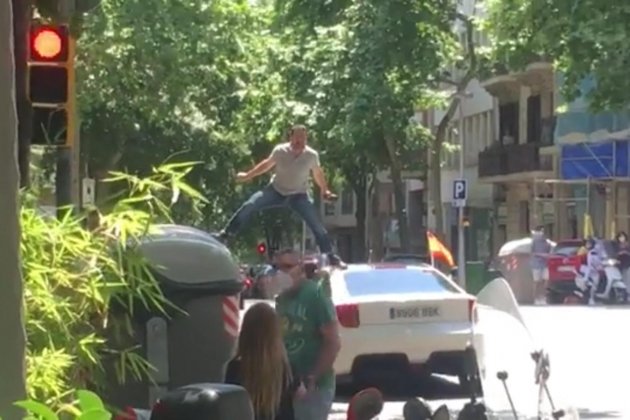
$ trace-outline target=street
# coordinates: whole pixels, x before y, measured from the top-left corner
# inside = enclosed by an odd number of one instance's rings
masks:
[[[628,395],[629,384],[627,377],[630,370],[626,356],[628,352],[627,328],[623,327],[630,325],[630,308],[567,306],[550,306],[546,307],[521,307],[522,314],[538,347],[544,347],[550,355],[551,365],[550,390],[559,408],[576,407],[582,419],[595,419],[630,418],[630,399]],[[534,366],[527,356],[527,346],[531,341],[528,335],[512,317],[488,308],[480,314],[481,322],[485,319],[484,327],[494,330],[488,335],[495,346],[488,353],[487,377],[486,383],[491,384],[492,402],[488,404],[502,412],[501,418],[510,419],[509,406],[501,385],[492,370],[507,370],[510,376],[507,381],[516,406],[521,409],[520,400],[530,411],[535,409]],[[402,409],[405,398],[388,399],[380,420],[402,419]],[[347,404],[340,402],[335,405],[330,419],[343,419]],[[445,402],[453,411],[462,407],[463,400],[430,402],[434,408]],[[506,351],[514,356],[506,358]]]

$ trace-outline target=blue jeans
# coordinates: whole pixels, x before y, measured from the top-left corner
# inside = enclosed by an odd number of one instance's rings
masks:
[[[264,189],[253,194],[236,212],[232,217],[225,228],[225,232],[231,236],[235,235],[249,220],[253,215],[265,209],[276,207],[289,207],[299,215],[313,233],[321,253],[332,253],[332,248],[328,233],[323,225],[320,221],[315,206],[306,193],[300,193],[288,195],[283,195],[276,191],[271,184],[264,188]]]
[[[302,399],[293,399],[293,408],[295,420],[327,420],[333,404],[335,393],[335,389],[318,389],[311,391]]]

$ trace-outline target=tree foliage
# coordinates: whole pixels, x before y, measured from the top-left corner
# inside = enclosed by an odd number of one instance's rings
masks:
[[[563,93],[569,101],[583,95],[587,96],[592,107],[596,110],[614,109],[627,106],[630,101],[630,80],[627,75],[630,58],[627,41],[630,36],[630,3],[623,0],[492,0],[489,7],[492,38],[497,47],[497,56],[508,62],[512,68],[522,68],[535,59],[546,58],[555,62],[557,69],[564,74]],[[595,89],[583,92],[580,87],[584,79],[594,77],[597,83]]]
[[[252,161],[252,154],[266,153],[265,144],[280,132],[280,103],[272,103],[279,93],[273,75],[266,81],[264,75],[268,58],[266,42],[271,38],[264,33],[269,14],[264,8],[251,6],[245,1],[222,0],[210,2],[198,0],[183,0],[161,3],[132,0],[104,0],[100,8],[86,18],[79,44],[79,85],[82,125],[82,138],[92,175],[100,179],[111,169],[123,169],[133,173],[147,173],[156,162],[171,161],[202,160],[205,164],[191,172],[188,182],[200,189],[209,199],[202,220],[187,220],[211,228],[218,228],[241,197],[233,193],[233,173]]]
[[[401,171],[406,168],[421,169],[424,163],[423,142],[427,137],[411,122],[419,104],[455,46],[451,30],[451,15],[454,10],[454,3],[449,1],[434,2],[414,0],[347,2],[310,2],[283,0],[276,3],[280,28],[284,29],[284,37],[293,46],[292,58],[284,72],[289,88],[299,100],[310,107],[309,121],[315,126],[326,160],[339,170],[358,195],[363,196],[367,178],[379,169],[390,169],[395,186],[399,221],[403,248],[408,246],[402,186]],[[357,214],[359,220],[366,216]]]
[[[136,251],[136,246],[154,223],[169,222],[172,207],[182,200],[192,201],[194,209],[201,195],[182,180],[193,167],[188,165],[167,165],[155,168],[151,176],[144,178],[118,173],[109,181],[126,183],[130,196],[119,199],[112,211],[101,215],[96,230],[86,230],[84,218],[70,215],[60,220],[43,213],[37,204],[36,197],[30,193],[25,198],[21,212],[22,235],[21,246],[25,283],[26,328],[28,341],[27,364],[27,378],[29,397],[59,407],[76,387],[99,386],[105,357],[114,356],[116,366],[122,366],[138,378],[148,373],[148,363],[131,348],[113,348],[106,340],[110,304],[114,302],[126,309],[128,316],[133,316],[134,310],[133,301],[141,302],[152,308],[164,308],[168,305],[143,258]]]

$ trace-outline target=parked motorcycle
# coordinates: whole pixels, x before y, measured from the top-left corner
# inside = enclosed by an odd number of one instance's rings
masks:
[[[599,273],[600,279],[594,294],[594,301],[609,304],[625,304],[628,300],[628,291],[619,267],[619,261],[613,258],[608,258],[603,261],[603,270]],[[592,289],[595,285],[593,279],[587,276],[581,271],[588,271],[586,270],[575,271],[576,296],[580,298],[581,302],[585,304],[589,302]]]

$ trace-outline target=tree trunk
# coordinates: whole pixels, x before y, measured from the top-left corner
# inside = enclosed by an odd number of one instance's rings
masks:
[[[354,192],[356,196],[357,202],[355,215],[356,219],[356,226],[357,232],[356,236],[357,242],[353,247],[355,251],[353,256],[358,257],[359,262],[367,259],[366,238],[367,208],[366,202],[367,198],[367,177],[363,176],[359,181],[352,184]]]
[[[2,311],[0,322],[0,415],[6,420],[17,420],[23,418],[23,413],[11,404],[26,397],[25,368],[26,335],[24,325],[23,302],[23,285],[19,252],[20,246],[20,232],[18,206],[19,178],[17,155],[17,114],[15,98],[15,71],[13,49],[13,27],[11,1],[0,2],[0,30],[4,32],[0,37],[0,51],[4,51],[0,60],[0,125],[3,129],[0,139],[0,190],[4,196],[0,203],[0,219],[4,227],[0,231],[0,267],[2,271],[0,277],[0,307]]]
[[[18,122],[18,128],[17,132],[18,140],[18,156],[20,179],[20,187],[28,187],[30,184],[30,148],[32,133],[32,107],[28,97],[27,88],[27,46],[28,32],[31,16],[31,0],[12,0],[13,11],[14,35],[14,39],[15,91],[15,99],[17,108]]]
[[[371,256],[373,261],[380,261],[384,255],[383,218],[380,209],[380,184],[375,175],[373,182],[373,190],[371,204],[373,217],[369,218],[371,223],[370,230],[371,239],[370,243],[372,255]]]
[[[444,238],[444,220],[441,189],[441,171],[442,149],[443,139],[438,139],[439,132],[438,132],[432,142],[431,148],[430,169],[430,194],[433,207],[433,212],[435,220],[435,232],[438,237]]]
[[[404,190],[405,185],[402,179],[402,166],[395,152],[395,147],[393,139],[389,138],[385,138],[385,144],[386,144],[391,163],[390,168],[390,174],[394,189],[394,194],[396,210],[396,217],[398,222],[400,246],[403,252],[409,252],[410,246],[405,197],[406,193],[405,188]]]

